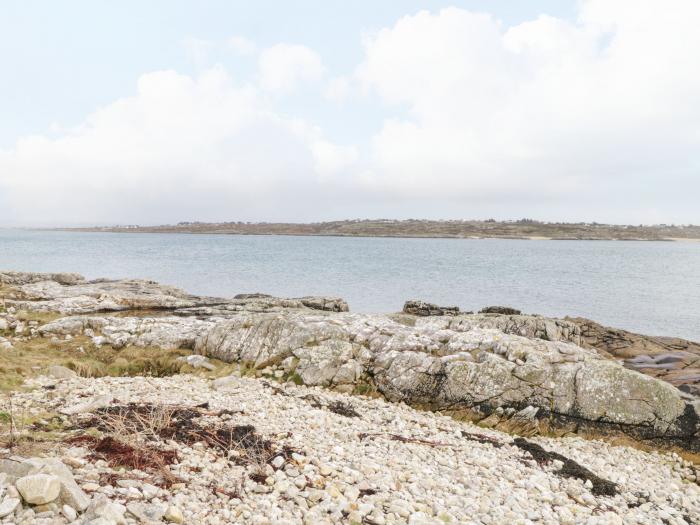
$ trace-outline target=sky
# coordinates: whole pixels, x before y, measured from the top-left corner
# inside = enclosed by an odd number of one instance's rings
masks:
[[[353,1],[121,0],[0,0],[0,226],[67,226],[121,224],[160,224],[184,221],[315,221],[359,218],[516,219],[625,223],[700,223],[700,3],[695,0],[470,0],[448,2],[407,0]]]

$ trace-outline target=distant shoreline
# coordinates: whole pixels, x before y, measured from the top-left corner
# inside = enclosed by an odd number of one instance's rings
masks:
[[[443,239],[466,240],[509,240],[532,241],[609,241],[638,242],[669,242],[700,243],[700,238],[606,238],[602,237],[578,238],[531,236],[470,236],[466,237],[445,235],[385,235],[322,233],[318,234],[304,233],[280,233],[276,232],[268,233],[217,232],[167,231],[154,231],[142,229],[136,230],[76,228],[31,228],[30,231],[56,231],[72,233],[104,233],[169,234],[196,235],[245,236],[252,237],[259,236],[312,237],[361,238],[408,239]]]
[[[700,242],[700,226],[653,225],[649,226],[611,225],[592,223],[548,223],[525,220],[509,222],[486,221],[370,220],[312,223],[246,223],[240,222],[218,223],[181,223],[176,225],[142,226],[137,225],[71,228],[32,228],[45,231],[120,233],[161,233],[239,235],[266,235],[340,237],[491,239],[536,240],[587,240],[634,241]]]

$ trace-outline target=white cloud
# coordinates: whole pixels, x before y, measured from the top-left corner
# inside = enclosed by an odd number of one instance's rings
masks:
[[[314,166],[317,173],[323,177],[331,177],[342,173],[358,161],[358,153],[356,147],[339,146],[322,138],[318,138],[311,143],[311,151],[315,162]]]
[[[306,84],[317,83],[322,78],[324,71],[320,56],[314,51],[304,46],[287,44],[282,43],[263,50],[259,58],[259,70],[260,84],[266,91],[284,93],[290,92]]]
[[[369,185],[392,194],[399,188],[406,195],[461,195],[465,203],[484,197],[533,196],[552,198],[590,212],[606,191],[614,192],[615,198],[630,197],[640,202],[620,205],[640,216],[647,186],[682,184],[700,192],[698,164],[700,157],[700,33],[695,25],[700,18],[700,2],[677,0],[661,4],[653,1],[593,0],[582,3],[579,20],[573,23],[546,16],[508,29],[490,16],[452,8],[433,14],[423,12],[400,19],[393,27],[381,31],[365,42],[366,59],[356,73],[367,91],[376,92],[387,104],[406,110],[403,117],[386,119],[381,131],[374,137]],[[669,201],[665,208],[671,217],[675,206]]]
[[[239,55],[246,56],[253,55],[258,52],[257,46],[254,42],[243,36],[238,35],[230,38],[227,43],[229,48],[230,49]]]
[[[194,78],[168,71],[151,73],[140,77],[136,96],[119,100],[89,116],[83,124],[55,139],[39,136],[23,138],[12,151],[0,151],[0,193],[6,202],[0,213],[0,221],[29,224],[118,222],[122,223],[176,221],[185,217],[215,220],[254,216],[262,220],[266,214],[288,219],[309,203],[304,199],[317,199],[319,179],[338,172],[343,151],[328,143],[319,130],[300,120],[290,120],[277,116],[253,88],[236,88],[223,68],[213,68]]]

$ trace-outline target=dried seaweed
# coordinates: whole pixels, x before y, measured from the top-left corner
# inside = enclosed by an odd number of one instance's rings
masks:
[[[516,438],[513,442],[514,445],[530,454],[535,461],[540,465],[548,464],[555,460],[561,461],[563,464],[562,468],[554,473],[563,477],[579,479],[583,481],[590,481],[592,484],[591,492],[595,495],[602,496],[613,496],[619,493],[618,487],[615,483],[600,477],[576,462],[558,453],[548,451],[539,445],[522,438]]]
[[[333,401],[325,405],[316,395],[309,394],[304,396],[301,398],[307,401],[313,408],[326,409],[332,412],[345,417],[362,417],[349,402],[339,401]]]
[[[98,410],[92,417],[80,423],[76,428],[95,428],[103,432],[114,434],[116,430],[139,436],[147,441],[160,442],[170,440],[190,446],[196,443],[204,443],[234,463],[241,465],[253,465],[258,473],[262,470],[264,465],[270,465],[276,457],[281,456],[286,460],[290,459],[295,450],[287,446],[276,446],[272,441],[261,436],[252,425],[238,425],[218,422],[208,425],[201,423],[200,418],[211,416],[233,415],[233,411],[227,410],[216,412],[211,412],[207,403],[191,407],[131,403],[124,405],[116,405]],[[73,439],[91,439],[86,436]],[[123,466],[131,466],[127,462]],[[146,444],[145,451],[149,448]]]
[[[483,434],[474,433],[463,431],[461,431],[461,436],[471,441],[475,441],[483,444],[487,444],[491,445],[496,448],[500,448],[504,444],[497,439]]]
[[[98,459],[106,461],[112,467],[125,467],[159,474],[162,478],[162,485],[169,486],[179,480],[167,467],[175,463],[178,458],[177,453],[173,450],[159,448],[147,444],[131,445],[109,436],[101,438],[86,435],[67,438],[66,443],[87,448],[92,452],[92,459]]]

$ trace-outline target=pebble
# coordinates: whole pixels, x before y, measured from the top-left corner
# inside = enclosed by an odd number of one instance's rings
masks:
[[[84,515],[90,524],[134,523],[139,520],[210,524],[247,523],[263,525],[281,524],[368,523],[390,525],[499,524],[544,525],[564,523],[588,525],[682,523],[682,516],[700,516],[700,486],[686,480],[695,467],[667,454],[646,452],[577,437],[528,439],[576,461],[600,476],[620,484],[620,495],[610,497],[594,495],[592,483],[557,475],[561,462],[540,466],[526,453],[512,445],[513,436],[433,413],[414,410],[404,405],[289,384],[284,385],[285,397],[253,378],[229,376],[223,388],[212,388],[212,382],[186,374],[164,378],[68,378],[58,382],[50,398],[40,389],[18,393],[13,401],[20,410],[48,412],[94,399],[114,399],[185,405],[209,404],[209,412],[227,409],[235,412],[225,420],[240,425],[252,424],[259,434],[294,452],[276,456],[269,465],[241,465],[242,453],[231,464],[203,445],[188,446],[171,441],[167,446],[178,448],[180,461],[170,469],[181,481],[167,488],[156,487],[147,473],[119,471],[72,449],[69,456],[81,461],[66,461],[84,490],[91,493],[93,502]],[[335,400],[351,403],[362,417],[345,417],[327,410],[312,408],[304,397],[312,393],[324,407]],[[16,523],[32,523],[38,515],[15,510]],[[498,440],[500,447],[465,438],[463,432]],[[266,479],[260,484],[249,476],[261,470]],[[57,510],[69,521],[71,511],[59,505]],[[116,479],[113,486],[99,480]],[[401,442],[391,436],[408,438]]]

